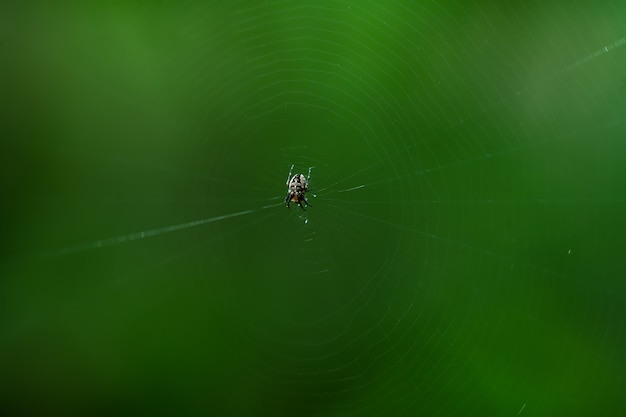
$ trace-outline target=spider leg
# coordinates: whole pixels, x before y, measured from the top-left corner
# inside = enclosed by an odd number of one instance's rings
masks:
[[[289,186],[289,183],[292,175],[292,171],[294,167],[294,165],[292,164],[289,171],[288,177],[286,183],[287,186]]]
[[[311,170],[315,167],[313,166],[311,167],[309,167],[307,177],[307,183],[310,180]]]
[[[307,207],[310,206],[312,207],[309,202],[308,202],[304,196],[302,196],[302,200],[306,203]]]
[[[286,204],[286,207],[289,207],[290,206],[291,196],[292,195],[288,194],[285,200]]]
[[[302,210],[306,211],[302,202],[304,198],[301,194],[297,199],[297,204]]]

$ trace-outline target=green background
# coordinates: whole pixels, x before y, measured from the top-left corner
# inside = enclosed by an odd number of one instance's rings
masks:
[[[626,412],[626,295],[624,254],[626,169],[626,6],[621,2],[538,2],[312,1],[100,2],[70,6],[16,2],[0,5],[0,71],[2,90],[0,309],[0,412],[4,415],[174,415],[361,416],[422,415],[495,416],[613,416]],[[284,207],[285,181],[291,164],[297,173],[312,168],[309,211]]]

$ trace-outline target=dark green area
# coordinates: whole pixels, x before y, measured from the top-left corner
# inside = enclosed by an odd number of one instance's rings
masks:
[[[155,2],[95,2],[89,5],[3,4],[0,8],[1,147],[0,152],[0,414],[8,415],[430,416],[614,416],[626,412],[626,293],[624,256],[626,168],[626,7],[620,2],[502,4],[498,2],[353,2],[309,1]],[[299,173],[313,165],[308,212],[284,208],[285,182],[291,163]]]

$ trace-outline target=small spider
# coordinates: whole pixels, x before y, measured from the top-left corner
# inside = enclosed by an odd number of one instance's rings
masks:
[[[291,202],[296,202],[301,209],[306,211],[302,202],[308,207],[311,204],[305,199],[305,194],[308,190],[308,183],[310,179],[311,169],[314,167],[310,167],[306,178],[303,174],[295,174],[292,178],[292,172],[294,165],[292,165],[289,172],[286,184],[288,188],[288,194],[285,200],[287,208],[289,207]]]

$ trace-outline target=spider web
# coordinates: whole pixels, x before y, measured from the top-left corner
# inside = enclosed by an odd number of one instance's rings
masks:
[[[123,4],[97,10],[7,10],[3,47],[15,58],[3,79],[18,78],[25,89],[9,88],[7,156],[4,164],[8,191],[2,276],[2,382],[9,387],[0,400],[8,412],[162,410],[238,415],[382,416],[387,415],[613,415],[626,409],[621,389],[626,381],[623,241],[626,74],[626,9],[618,2],[513,5],[483,2],[444,5],[436,3],[315,1],[231,1],[219,6],[193,2],[146,7]],[[284,207],[286,177],[292,163],[296,174],[312,168],[307,211]],[[39,35],[24,36],[24,26]]]

